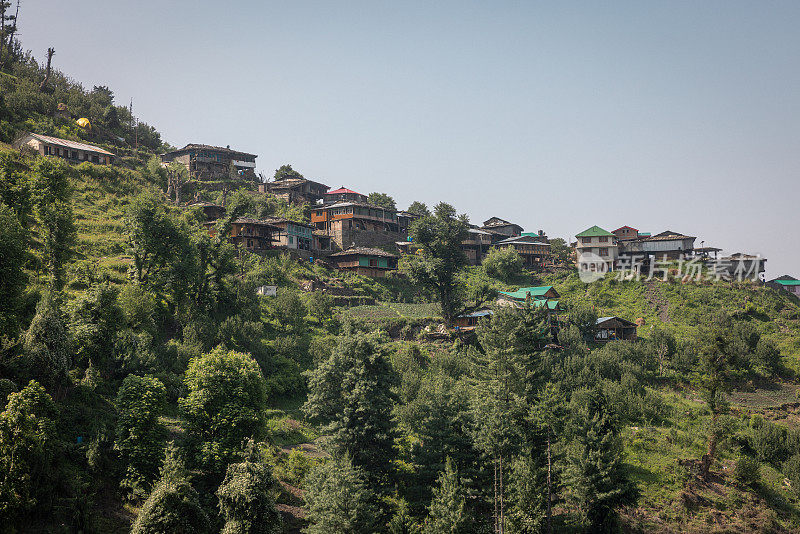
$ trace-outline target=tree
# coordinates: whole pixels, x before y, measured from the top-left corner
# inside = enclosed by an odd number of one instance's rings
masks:
[[[621,505],[633,501],[635,497],[635,488],[629,479],[623,465],[622,446],[613,412],[599,388],[595,388],[582,395],[573,394],[572,409],[575,414],[575,424],[572,446],[569,451],[565,475],[568,488],[578,508],[586,516],[590,532],[612,532],[616,521],[616,509]]]
[[[733,322],[729,316],[723,314],[715,317],[710,324],[703,329],[700,335],[699,352],[699,369],[694,378],[695,385],[701,390],[703,398],[711,413],[707,451],[701,459],[701,476],[706,479],[716,457],[717,447],[725,427],[720,421],[720,417],[727,412],[729,406],[724,394],[731,390],[732,372],[736,359],[737,352],[736,339],[731,334],[733,327]]]
[[[457,473],[452,464],[451,459],[447,458],[444,471],[439,475],[438,486],[433,491],[434,496],[429,508],[429,515],[424,528],[424,534],[458,534],[472,532],[471,525],[466,509],[465,492]]]
[[[423,217],[414,222],[411,227],[412,238],[421,248],[422,254],[409,257],[409,267],[411,276],[424,287],[431,290],[437,297],[441,307],[443,317],[447,325],[452,324],[454,317],[463,309],[464,297],[457,277],[468,262],[460,244],[467,237],[468,221],[466,215],[457,216],[454,208],[447,203],[440,203],[435,207],[433,215]]]
[[[42,245],[42,261],[51,276],[51,284],[56,290],[63,286],[63,268],[72,253],[77,234],[70,200],[72,190],[70,182],[72,171],[68,165],[59,159],[41,157],[34,163],[31,181],[32,196],[36,226]]]
[[[123,381],[116,398],[116,405],[118,413],[115,447],[120,453],[121,459],[126,466],[126,473],[120,486],[128,489],[135,498],[146,495],[158,474],[158,470],[163,454],[163,441],[165,434],[165,427],[158,421],[166,406],[166,388],[157,378],[128,375]]]
[[[658,377],[663,376],[664,371],[669,363],[675,355],[677,348],[677,343],[673,335],[669,332],[659,328],[652,332],[649,339],[650,344],[658,362]]]
[[[249,455],[243,462],[230,464],[227,469],[225,477],[217,492],[220,512],[226,521],[221,534],[276,534],[281,531],[282,521],[271,494],[275,490],[276,482],[268,466],[259,461],[252,441]]]
[[[523,260],[517,251],[512,248],[504,249],[492,248],[482,263],[485,270],[488,275],[504,281],[510,281],[513,277],[522,273],[523,265]]]
[[[169,446],[166,451],[161,477],[142,507],[131,530],[132,534],[208,534],[212,532],[211,524],[207,515],[200,504],[198,494],[188,480],[184,466],[174,446]]]
[[[276,169],[273,177],[274,181],[279,181],[289,179],[304,179],[304,176],[300,173],[292,168],[291,164],[285,164],[280,167]]]
[[[430,216],[431,212],[425,203],[418,201],[413,201],[406,211],[417,215],[421,217]]]
[[[315,465],[306,477],[304,498],[310,524],[304,531],[307,534],[372,534],[379,530],[376,523],[377,509],[375,503],[377,497],[365,480],[363,473],[352,462],[347,455],[334,457],[324,462]]]
[[[368,203],[389,210],[397,211],[396,203],[392,197],[385,193],[372,192],[368,195],[367,200]]]
[[[335,454],[348,455],[356,466],[364,470],[371,487],[380,492],[386,490],[391,477],[388,469],[397,454],[394,448],[395,429],[391,418],[396,395],[392,391],[397,381],[396,375],[384,356],[376,336],[352,333],[347,333],[342,336],[336,349],[329,358],[308,374],[309,384],[309,394],[303,410],[309,419],[322,424],[322,432],[329,436]]]
[[[185,379],[186,395],[178,401],[186,420],[187,444],[194,463],[212,472],[220,473],[241,448],[243,441],[248,438],[258,439],[263,435],[265,420],[263,411],[266,401],[266,382],[256,361],[251,355],[218,349],[190,360]]]
[[[0,201],[0,245],[0,256],[3,260],[0,264],[0,292],[3,296],[0,300],[0,331],[11,335],[15,335],[19,327],[18,315],[22,297],[27,283],[27,276],[24,270],[27,254],[28,235],[21,225],[15,213],[6,205]]]
[[[36,313],[25,336],[24,346],[31,372],[41,383],[50,388],[61,386],[68,381],[67,373],[71,358],[71,343],[60,308],[60,298],[52,293],[45,293],[37,305]]]
[[[564,239],[560,238],[554,238],[549,240],[550,246],[550,250],[554,264],[564,266],[571,265],[572,261],[572,250]]]
[[[54,403],[43,387],[35,381],[31,381],[21,392],[9,394],[6,408],[0,415],[0,523],[7,527],[15,525],[44,500],[53,489],[50,483],[54,477],[53,470],[56,454],[56,428],[54,418],[56,410]]]
[[[70,330],[74,338],[76,350],[76,356],[79,361],[107,376],[114,357],[114,350],[115,340],[124,323],[124,315],[117,302],[117,290],[106,282],[92,286],[86,294],[77,300],[72,307],[72,320],[70,326]]]

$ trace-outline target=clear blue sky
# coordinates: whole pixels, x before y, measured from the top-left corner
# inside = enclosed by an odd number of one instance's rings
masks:
[[[387,192],[404,208],[413,200],[450,202],[477,223],[496,215],[555,237],[569,238],[594,223],[611,230],[626,224],[655,233],[670,228],[731,252],[762,253],[767,259],[768,277],[800,273],[800,5],[799,1],[431,2],[350,2],[64,1],[25,0],[20,15],[22,45],[41,60],[48,45],[56,47],[55,65],[86,85],[105,84],[116,92],[118,104],[134,99],[134,113],[160,130],[165,140],[176,146],[191,142],[225,145],[258,154],[257,167],[267,175],[284,163],[329,186]]]

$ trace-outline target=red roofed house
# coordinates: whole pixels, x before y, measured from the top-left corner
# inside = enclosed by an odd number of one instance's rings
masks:
[[[630,240],[639,238],[639,234],[638,230],[632,227],[628,226],[624,226],[617,229],[612,232],[617,237],[618,241]]]
[[[324,194],[324,203],[347,202],[345,201],[354,202],[367,202],[367,196],[348,189],[342,186],[341,188],[329,191]]]

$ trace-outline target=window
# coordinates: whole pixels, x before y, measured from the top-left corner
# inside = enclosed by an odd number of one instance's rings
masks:
[[[289,244],[293,244],[294,243],[294,239],[293,236],[289,236],[288,239]]]
[[[599,242],[606,242],[608,241],[608,237],[606,236],[602,236],[600,237],[599,238]]]
[[[372,267],[377,267],[378,265],[378,260],[375,258],[370,258],[369,261],[369,266]]]
[[[606,256],[608,255],[608,251],[609,249],[605,247],[599,249],[599,255],[602,256]]]
[[[582,237],[581,240],[582,243],[585,244],[590,244],[591,242],[591,237]]]

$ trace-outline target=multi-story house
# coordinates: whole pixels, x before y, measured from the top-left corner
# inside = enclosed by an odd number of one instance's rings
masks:
[[[367,196],[348,189],[343,186],[340,188],[335,190],[327,191],[324,196],[324,200],[325,204],[343,202],[350,202],[367,203]]]
[[[286,249],[312,251],[315,247],[315,241],[313,233],[316,228],[312,225],[283,218],[267,217],[263,220],[265,220],[277,228],[278,230],[273,237],[275,246],[288,248]]]
[[[203,180],[225,180],[230,179],[232,165],[239,178],[255,180],[255,163],[256,155],[233,150],[229,146],[225,148],[200,144],[188,144],[184,147],[161,155],[161,163],[165,166],[174,161],[178,162],[184,165],[194,179]]]
[[[640,235],[638,229],[628,226],[623,226],[611,232],[617,237],[618,241],[625,241],[629,240],[638,239]],[[648,236],[651,234],[647,234]]]
[[[618,244],[616,235],[596,225],[576,235],[577,240],[576,245],[577,259],[579,264],[586,264],[591,269],[593,265],[596,268],[601,267],[594,264],[595,261],[602,261],[608,270],[613,270],[618,257]],[[592,263],[589,265],[590,258]]]
[[[669,230],[652,236],[639,234],[638,238],[619,241],[620,248],[619,255],[631,258],[639,257],[646,260],[651,257],[657,260],[676,260],[693,255],[696,237],[685,235]]]
[[[319,230],[325,232],[338,247],[343,250],[353,246],[370,247],[392,244],[406,239],[408,235],[401,228],[400,219],[396,211],[364,203],[354,202],[338,202],[333,204],[328,204],[314,207],[311,213],[311,222]]]
[[[58,138],[34,133],[26,133],[14,142],[14,147],[29,149],[43,156],[53,156],[62,158],[71,163],[91,162],[95,164],[104,165],[114,163],[115,154],[93,145]]]
[[[483,222],[482,230],[484,230],[493,232],[508,237],[513,237],[520,236],[524,228],[518,225],[497,217],[493,217]]]
[[[355,272],[364,276],[375,277],[384,277],[388,271],[396,270],[398,257],[396,255],[377,249],[366,247],[351,247],[346,250],[329,255],[329,258],[333,265],[336,269]]]
[[[461,247],[465,254],[470,265],[480,265],[487,255],[492,243],[496,241],[496,234],[479,228],[475,226],[471,226],[468,230],[468,235],[466,239],[461,242]]]
[[[246,218],[238,218],[231,222],[231,227],[228,240],[237,246],[241,246],[251,252],[262,252],[273,248],[281,229],[267,220]],[[216,234],[216,221],[210,221],[205,224],[212,236]]]
[[[534,270],[541,270],[552,264],[552,257],[549,243],[546,236],[543,233],[535,236],[526,235],[514,237],[510,237],[494,244],[493,247],[503,250],[508,249],[513,249],[520,255],[526,268]]]
[[[324,199],[329,187],[324,184],[303,178],[284,178],[286,179],[272,181],[259,184],[259,192],[272,194],[279,198],[291,203],[308,203],[315,204],[319,201]]]

